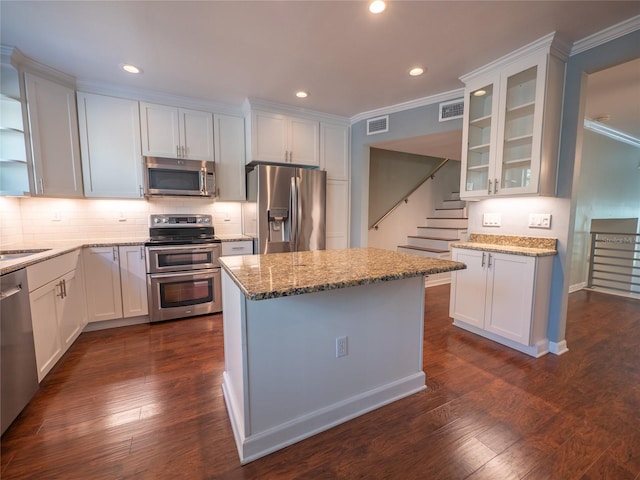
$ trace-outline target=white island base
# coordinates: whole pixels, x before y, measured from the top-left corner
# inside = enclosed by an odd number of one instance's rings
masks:
[[[425,377],[422,366],[424,301],[424,280],[423,276],[262,300],[249,300],[223,268],[222,277],[224,313],[224,344],[226,365],[222,387],[241,463],[245,464],[268,454],[384,405],[425,389]],[[337,358],[337,340],[347,336],[347,354]]]

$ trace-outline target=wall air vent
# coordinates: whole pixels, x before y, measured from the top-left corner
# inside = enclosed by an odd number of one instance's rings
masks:
[[[441,103],[440,102],[439,109],[439,122],[446,121],[461,118],[463,117],[464,107],[464,99],[463,98]]]
[[[367,121],[367,135],[371,135],[376,134],[387,132],[389,131],[389,116],[388,115],[369,119]]]

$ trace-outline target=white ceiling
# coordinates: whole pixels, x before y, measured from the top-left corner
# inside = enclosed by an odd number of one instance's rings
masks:
[[[462,88],[458,77],[556,30],[571,43],[640,13],[640,2],[612,1],[390,1],[386,12],[376,17],[368,12],[366,1],[23,1],[1,0],[1,44],[18,47],[26,56],[83,80],[137,88],[240,106],[247,96],[349,117],[367,111]],[[128,62],[142,66],[144,75],[134,76],[122,72],[117,65]],[[428,68],[427,74],[416,78],[407,76],[408,67],[419,64]],[[309,90],[310,97],[302,101],[292,96],[297,89]]]

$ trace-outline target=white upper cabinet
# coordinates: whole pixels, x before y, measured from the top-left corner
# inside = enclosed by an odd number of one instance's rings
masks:
[[[320,166],[319,142],[319,124],[317,120],[262,111],[251,111],[251,155],[247,158],[247,162],[256,161],[279,163],[289,163],[299,165]]]
[[[78,136],[78,129],[75,92],[72,88],[41,78],[29,73],[25,73],[26,98],[32,155],[34,187],[31,194],[45,196],[68,197],[83,197],[81,165]]]
[[[140,116],[142,143],[142,155],[148,156],[214,161],[213,127],[213,117],[211,113],[143,102],[140,102]]]
[[[465,82],[465,106],[464,113],[461,188],[461,197],[468,199],[515,195],[555,195],[556,173],[565,64],[565,58],[557,56],[558,50],[551,47],[554,36],[549,35],[519,52],[460,78]]]
[[[350,177],[349,173],[350,171],[350,137],[349,126],[333,124],[323,122],[321,125],[320,139],[321,143],[320,150],[320,168],[327,171],[327,178],[330,180],[341,180],[348,181]]]
[[[143,198],[143,165],[141,151],[139,111],[137,101],[79,92],[77,96],[78,100],[78,113],[85,197],[130,198]]]
[[[214,114],[215,167],[216,173],[217,199],[223,201],[246,201],[245,170],[245,127],[243,118],[228,115]]]

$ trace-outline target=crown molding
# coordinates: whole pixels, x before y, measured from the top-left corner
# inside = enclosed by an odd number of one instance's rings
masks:
[[[349,125],[349,119],[345,117],[317,111],[301,107],[277,103],[253,97],[245,98],[242,107],[243,112],[247,115],[253,110],[267,110],[271,112],[275,112],[285,114],[301,115],[312,116],[325,121],[347,125]]]
[[[242,116],[242,110],[240,106],[182,96],[118,85],[111,84],[90,80],[76,79],[77,90],[86,93],[98,94],[134,100],[161,104],[166,105],[216,113]]]
[[[634,137],[626,133],[608,126],[600,122],[584,118],[584,128],[594,132],[624,143],[640,148],[640,139]]]
[[[26,56],[17,48],[13,46],[11,54],[11,63],[21,72],[27,72],[35,74],[49,80],[61,83],[71,88],[75,89],[76,84],[74,77],[70,75],[38,62]],[[3,55],[5,51],[3,47]]]
[[[570,55],[573,56],[603,44],[640,29],[640,15],[637,15],[617,24],[595,33],[575,42],[574,43],[571,49]]]
[[[352,125],[358,122],[372,117],[390,114],[447,101],[458,99],[464,96],[464,88],[454,90],[426,97],[420,98],[405,102],[360,113],[350,118],[350,121]]]
[[[514,51],[460,77],[460,80],[466,84],[471,79],[480,76],[492,73],[495,69],[503,67],[527,55],[536,53],[543,49],[547,50],[555,56],[565,61],[568,59],[570,51],[570,44],[554,32],[552,32]]]

